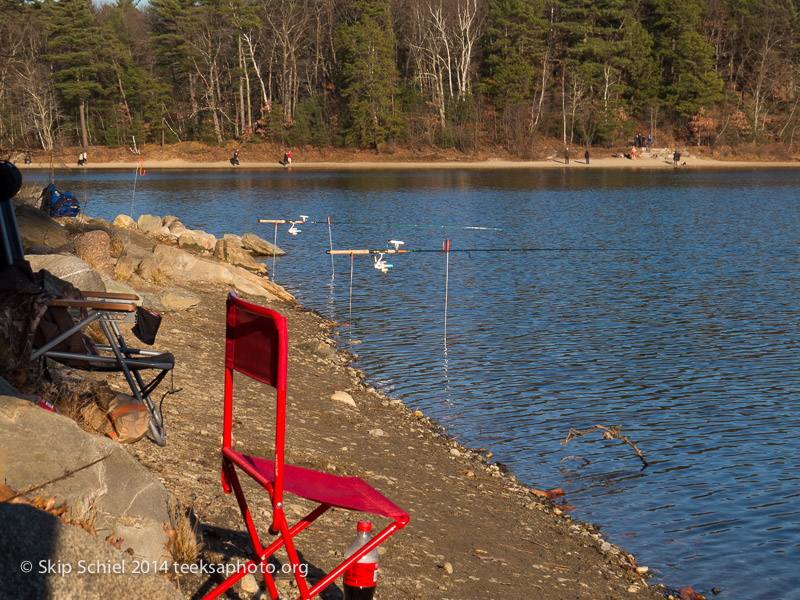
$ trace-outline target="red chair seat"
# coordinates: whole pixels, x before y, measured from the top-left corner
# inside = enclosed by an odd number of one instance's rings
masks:
[[[336,507],[379,515],[395,520],[407,519],[408,515],[401,509],[375,489],[358,477],[343,477],[291,465],[284,464],[284,490],[297,496]],[[222,453],[262,485],[267,482],[274,483],[274,461],[242,454],[226,447]]]

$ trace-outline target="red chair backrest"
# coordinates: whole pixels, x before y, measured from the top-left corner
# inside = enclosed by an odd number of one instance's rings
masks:
[[[251,378],[276,388],[276,427],[275,450],[274,502],[280,503],[282,499],[284,454],[288,339],[286,320],[280,313],[242,300],[234,292],[230,292],[226,305],[225,388],[225,400],[223,434],[223,448],[230,448],[232,435],[233,371],[237,371]]]
[[[237,371],[280,390],[286,390],[287,329],[285,317],[275,311],[244,301],[231,291],[228,298],[227,305],[225,367]]]

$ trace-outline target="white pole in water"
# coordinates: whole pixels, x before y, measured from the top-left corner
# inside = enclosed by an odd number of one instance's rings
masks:
[[[275,226],[274,238],[273,249],[273,263],[272,276],[272,280],[275,281],[275,270],[276,262],[277,240],[277,236],[278,224],[276,221]]]
[[[328,215],[327,221],[329,232],[329,237],[331,254],[332,274],[332,280],[335,278],[334,259],[332,251],[333,251],[331,225],[330,218]]]
[[[352,292],[353,270],[353,254],[351,251],[350,256],[351,261],[350,266],[350,277],[349,300],[349,333],[351,349],[352,349],[352,332],[353,328],[352,317]]]
[[[446,351],[447,323],[448,297],[449,279],[449,239],[446,240],[443,246],[443,250],[446,255],[446,270],[445,293],[445,301],[444,324],[444,345]]]

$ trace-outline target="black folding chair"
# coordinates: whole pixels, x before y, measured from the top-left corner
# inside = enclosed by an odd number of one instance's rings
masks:
[[[129,347],[117,324],[124,322],[135,323],[139,309],[134,303],[140,298],[133,294],[82,291],[82,299],[55,299],[50,302],[48,309],[40,323],[34,344],[39,346],[32,351],[31,359],[46,357],[75,368],[93,371],[105,371],[122,372],[135,398],[145,406],[151,414],[150,430],[157,444],[165,445],[163,420],[160,410],[150,396],[174,366],[173,354]],[[93,344],[81,332],[93,322],[99,322],[107,344]],[[156,373],[148,381],[144,379],[143,373],[149,371]]]

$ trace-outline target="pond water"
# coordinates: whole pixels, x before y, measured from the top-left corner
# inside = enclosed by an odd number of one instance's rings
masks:
[[[720,587],[724,598],[799,598],[800,530],[800,306],[797,299],[800,276],[800,171],[605,171],[601,170],[357,172],[161,172],[151,169],[134,183],[134,171],[58,174],[57,186],[87,200],[87,214],[112,220],[117,214],[175,214],[188,226],[217,234],[253,232],[272,242],[275,229],[256,220],[311,217],[295,238],[281,224],[276,241],[289,255],[276,261],[273,276],[304,304],[348,326],[338,329],[339,343],[359,354],[359,365],[376,387],[433,417],[465,445],[488,448],[525,483],[542,489],[563,488],[575,517],[601,525],[610,539],[634,554],[655,573],[656,581],[705,593]],[[385,249],[389,239],[404,240],[404,249],[425,251],[385,257],[394,265],[386,275],[373,268],[371,256],[328,256],[330,238],[335,249]],[[619,425],[651,464],[645,469],[630,447],[594,433],[562,445],[570,428],[587,429],[597,425]],[[25,173],[25,180],[46,183],[48,175]],[[448,237],[450,256],[439,251]]]

